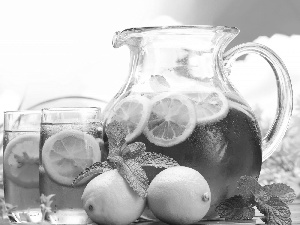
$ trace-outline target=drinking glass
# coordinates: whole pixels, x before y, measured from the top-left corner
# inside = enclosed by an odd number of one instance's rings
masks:
[[[8,208],[7,215],[11,222],[19,223],[22,222],[39,222],[41,218],[39,184],[39,150],[41,111],[9,111],[4,113],[4,124],[3,147],[3,161],[4,193],[6,208]]]
[[[40,192],[46,196],[54,195],[52,198],[51,210],[46,219],[55,224],[86,224],[88,219],[82,204],[81,197],[85,187],[90,178],[85,179],[76,186],[72,186],[72,182],[77,175],[92,164],[101,160],[101,155],[102,131],[101,112],[100,108],[86,107],[69,108],[54,108],[42,109],[42,116],[40,136],[40,168],[39,172],[40,176]]]

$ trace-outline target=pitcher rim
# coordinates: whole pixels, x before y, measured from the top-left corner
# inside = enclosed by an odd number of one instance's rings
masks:
[[[114,48],[117,48],[121,46],[131,37],[142,37],[145,35],[151,36],[152,34],[155,35],[159,34],[160,35],[197,35],[202,33],[196,31],[201,31],[205,30],[214,32],[219,33],[225,33],[230,34],[233,38],[238,35],[240,31],[239,29],[235,27],[223,26],[201,25],[173,25],[171,26],[158,26],[140,27],[136,27],[124,29],[123,31],[117,31],[113,37],[112,44]],[[186,31],[181,33],[177,31],[181,30]],[[176,33],[172,33],[172,31],[176,31]]]
[[[120,32],[141,33],[152,31],[157,31],[174,30],[178,30],[197,29],[217,31],[230,32],[228,33],[238,34],[240,30],[236,27],[224,26],[202,25],[169,25],[165,26],[151,26],[137,27],[127,28]]]

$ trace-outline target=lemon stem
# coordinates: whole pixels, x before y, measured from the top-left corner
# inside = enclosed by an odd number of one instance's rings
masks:
[[[210,199],[210,194],[207,192],[205,192],[202,196],[202,200],[205,202],[209,201]]]

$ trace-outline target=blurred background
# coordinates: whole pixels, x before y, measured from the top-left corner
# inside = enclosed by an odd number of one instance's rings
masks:
[[[290,127],[282,144],[276,153],[264,163],[260,183],[281,182],[289,183],[299,194],[300,174],[300,131],[299,113],[300,101],[299,97],[300,80],[300,0],[254,0],[250,1],[228,0],[131,0],[91,1],[63,0],[41,1],[37,0],[17,1],[0,1],[0,120],[3,121],[3,111],[38,107],[48,103],[53,105],[66,104],[72,100],[77,104],[98,105],[102,108],[116,94],[124,82],[127,76],[129,57],[129,51],[125,48],[113,49],[111,42],[114,33],[127,28],[145,26],[172,25],[218,25],[233,26],[240,29],[240,34],[230,44],[227,49],[245,42],[254,42],[263,44],[274,50],[282,59],[288,68],[294,89],[294,112]],[[238,60],[234,65],[230,76],[231,80],[252,107],[259,119],[264,134],[273,120],[277,104],[276,85],[273,73],[267,62],[255,55],[249,55]],[[69,96],[69,100],[56,103],[58,98]]]

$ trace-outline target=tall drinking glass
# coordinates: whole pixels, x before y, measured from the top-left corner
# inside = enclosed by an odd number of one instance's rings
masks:
[[[39,183],[39,143],[41,112],[39,111],[10,111],[4,113],[3,157],[4,189],[5,204],[11,208],[8,212],[8,216],[11,222],[37,222],[41,220]]]
[[[42,110],[40,153],[40,192],[47,196],[54,195],[51,207],[52,212],[48,216],[49,220],[56,224],[86,224],[87,220],[87,216],[83,208],[81,198],[84,188],[89,180],[85,179],[73,188],[72,183],[75,177],[87,167],[101,160],[101,153],[100,148],[102,141],[102,123],[100,117],[100,108],[51,108]]]

